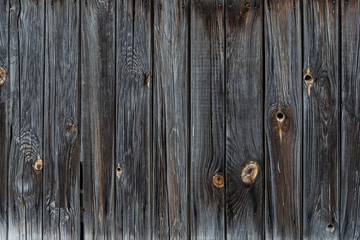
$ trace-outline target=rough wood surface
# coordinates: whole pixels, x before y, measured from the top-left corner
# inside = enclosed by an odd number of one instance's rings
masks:
[[[7,239],[7,228],[8,224],[7,217],[7,204],[8,190],[7,192],[8,163],[10,150],[11,128],[11,97],[9,77],[9,13],[9,1],[2,1],[0,4],[0,71],[0,239]]]
[[[210,0],[202,1],[194,0],[191,5],[191,39],[190,43],[191,95],[191,127],[190,132],[191,136],[190,141],[191,151],[190,174],[190,223],[191,227],[190,232],[191,239],[222,239],[225,235],[225,216],[224,212],[225,196],[225,187],[224,179],[225,171],[224,167],[225,155],[225,131],[224,66],[224,2],[221,0]]]
[[[340,176],[341,190],[340,208],[341,212],[340,217],[340,234],[342,239],[356,239],[360,238],[360,210],[359,206],[360,198],[360,190],[359,186],[360,182],[359,174],[360,168],[359,158],[360,154],[360,86],[359,82],[360,80],[359,70],[360,72],[360,49],[359,51],[360,41],[359,37],[360,31],[360,1],[350,1],[346,0],[341,2],[341,82],[341,172]]]
[[[44,103],[44,149],[46,160],[43,171],[43,179],[44,183],[43,196],[44,207],[43,214],[43,239],[80,239],[80,167],[79,128],[80,124],[79,59],[79,27],[80,23],[79,10],[79,2],[57,0],[46,5],[46,53]]]
[[[42,172],[34,169],[36,161],[43,161],[46,165],[46,160],[43,153],[43,106],[44,100],[43,96],[44,70],[44,10],[45,2],[40,0],[38,1],[31,0],[21,1],[10,1],[10,76],[9,81],[13,95],[12,100],[12,109],[13,113],[10,124],[12,129],[11,148],[9,159],[9,182],[8,187],[9,199],[8,208],[9,230],[8,239],[42,239]]]
[[[84,216],[83,220],[84,228],[84,235],[86,239],[114,239],[115,230],[114,198],[115,164],[114,159],[115,147],[115,55],[115,1],[111,0],[86,0],[81,2],[81,125],[81,157],[83,177],[83,204]]]
[[[338,175],[338,151],[339,138],[338,133],[339,97],[339,72],[338,62],[339,44],[338,37],[339,27],[338,23],[339,17],[339,1],[311,1],[303,1],[304,20],[303,71],[302,85],[303,89],[303,174],[303,238],[308,239],[338,239],[339,232]]]
[[[265,0],[265,24],[264,28],[265,40],[265,125],[267,145],[265,191],[266,200],[265,213],[265,239],[301,239],[301,214],[302,210],[301,191],[301,163],[302,123],[301,58],[302,60],[301,41],[300,1]]]
[[[263,4],[260,0],[244,1],[227,0],[226,7],[226,104],[226,191],[227,239],[261,239],[263,231],[264,190],[263,186],[264,170],[263,99],[263,67],[262,56],[263,50],[262,31],[262,14]]]
[[[190,96],[189,89],[189,32],[188,27],[189,11],[189,1],[185,0],[170,1],[166,0],[156,0],[154,7],[154,85],[154,163],[154,214],[153,219],[154,223],[153,234],[153,239],[186,239],[188,232],[188,186],[189,136],[189,100]]]
[[[151,50],[151,1],[145,0],[123,0],[117,2],[116,51],[117,55],[116,64],[116,161],[116,237],[122,239],[151,239],[151,205],[150,201],[151,177],[151,128],[152,90],[153,86],[152,75]]]

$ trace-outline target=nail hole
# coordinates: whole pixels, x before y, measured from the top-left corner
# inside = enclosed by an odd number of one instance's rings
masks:
[[[305,74],[304,79],[304,81],[308,84],[312,84],[313,80],[313,78],[311,74]]]
[[[284,120],[284,114],[282,112],[278,112],[277,115],[277,119],[280,123],[281,122]]]
[[[116,174],[118,178],[119,180],[122,174],[122,170],[120,166],[120,164],[118,164],[116,170]]]
[[[327,230],[332,232],[334,229],[334,225],[330,223],[329,223],[326,228],[327,228]]]

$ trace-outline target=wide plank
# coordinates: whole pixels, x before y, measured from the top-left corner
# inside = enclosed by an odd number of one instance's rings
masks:
[[[115,173],[115,166],[114,161],[115,147],[115,7],[116,5],[114,0],[83,0],[81,4],[81,119],[80,127],[81,134],[81,157],[83,184],[82,207],[83,205],[83,234],[86,239],[114,239],[115,219],[114,207]]]
[[[117,18],[116,25],[116,147],[115,175],[116,181],[116,193],[115,197],[116,211],[115,221],[116,229],[116,239],[150,239],[151,235],[151,168],[151,133],[152,87],[153,89],[151,54],[151,1],[145,0],[117,0],[116,13]]]
[[[225,98],[224,75],[224,40],[225,36],[224,27],[224,4],[223,0],[206,0],[202,1],[196,0],[191,3],[191,31],[190,48],[191,104],[190,155],[191,159],[190,166],[190,223],[191,227],[190,232],[191,239],[223,239],[225,236],[225,180],[224,178],[225,172],[224,164],[225,160]]]
[[[263,234],[264,186],[264,142],[263,119],[263,38],[263,3],[259,0],[243,1],[227,0],[226,5],[226,62],[225,66],[226,86],[226,189],[227,239],[261,239]]]
[[[338,173],[339,155],[338,117],[339,113],[339,56],[339,33],[339,1],[328,0],[324,1],[311,0],[303,2],[304,19],[303,72],[303,167],[303,239],[338,239],[339,235]]]
[[[265,205],[265,239],[301,239],[302,193],[302,183],[301,170],[302,160],[301,155],[302,133],[302,83],[301,68],[302,62],[301,39],[301,20],[300,1],[265,0],[265,14],[264,25],[265,49],[265,107],[264,111],[265,117],[266,144]]]
[[[44,186],[43,199],[44,203],[43,216],[43,239],[80,239],[80,140],[79,136],[80,116],[80,104],[79,43],[79,27],[80,23],[79,6],[79,1],[69,1],[53,0],[46,5],[46,50],[44,110],[44,150],[47,161],[43,171]]]

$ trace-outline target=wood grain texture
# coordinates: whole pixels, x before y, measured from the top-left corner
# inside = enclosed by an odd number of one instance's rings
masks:
[[[79,60],[79,25],[80,21],[79,12],[79,2],[69,1],[53,1],[46,5],[46,55],[45,76],[44,147],[45,154],[47,160],[43,172],[44,185],[43,194],[44,207],[43,214],[43,239],[80,239],[80,164],[79,127],[80,123]]]
[[[13,0],[10,4],[10,76],[9,80],[11,84],[12,104],[13,115],[11,121],[12,134],[11,145],[11,149],[9,159],[9,178],[8,182],[9,202],[9,213],[8,239],[42,239],[42,171],[36,171],[33,166],[38,160],[43,161],[46,165],[46,160],[43,153],[43,99],[44,67],[44,9],[45,3],[42,1],[27,0],[22,2]]]
[[[304,21],[304,40],[303,51],[304,55],[303,68],[303,165],[303,235],[304,239],[338,239],[339,235],[338,172],[338,147],[339,139],[338,132],[339,80],[338,55],[339,43],[338,38],[339,27],[338,23],[339,17],[339,1],[311,1],[303,1]]]
[[[265,125],[267,145],[265,191],[266,202],[265,207],[265,239],[301,239],[301,215],[302,211],[301,190],[301,166],[302,162],[301,155],[302,131],[302,104],[301,47],[301,40],[300,1],[265,0],[265,110]]]
[[[153,239],[186,239],[188,232],[188,218],[187,214],[188,206],[188,176],[189,146],[189,101],[190,97],[189,88],[189,38],[188,22],[189,14],[189,1],[185,0],[170,1],[166,0],[156,0],[154,8],[154,102],[154,187],[154,218]]]
[[[8,163],[10,150],[11,128],[11,90],[11,85],[8,80],[9,78],[9,11],[9,1],[2,1],[0,4],[0,239],[7,239],[7,230],[8,226],[7,213],[8,212],[7,204],[8,190],[7,192]]]
[[[263,184],[264,172],[263,98],[262,59],[263,46],[262,12],[263,4],[260,0],[242,1],[227,0],[226,7],[226,111],[226,189],[227,239],[261,239],[263,230],[264,190]]]
[[[114,194],[115,168],[114,164],[115,126],[115,51],[115,1],[111,0],[87,0],[81,2],[81,127],[81,160],[83,163],[83,183],[84,235],[85,239],[113,239],[115,231]]]
[[[225,149],[225,109],[224,66],[224,40],[225,36],[224,27],[224,1],[212,0],[200,1],[196,0],[191,3],[191,51],[190,55],[191,83],[191,142],[190,185],[191,189],[190,210],[190,222],[191,228],[190,233],[192,239],[222,239],[225,235],[224,203],[225,199],[224,177],[225,171],[224,167]]]
[[[360,188],[359,190],[360,179],[359,175],[360,167],[359,159],[360,153],[360,84],[359,86],[360,77],[359,73],[360,69],[360,49],[359,51],[360,41],[359,37],[360,31],[360,1],[350,1],[346,0],[341,2],[341,82],[341,173],[341,179],[340,220],[340,234],[342,239],[356,239],[360,238],[360,211],[359,207],[360,199]]]
[[[152,89],[151,36],[151,1],[145,0],[122,0],[117,2],[117,21],[116,25],[117,33],[116,38],[117,52],[116,67],[116,170],[116,238],[121,239],[151,239],[151,205],[150,200],[151,178],[151,129]]]

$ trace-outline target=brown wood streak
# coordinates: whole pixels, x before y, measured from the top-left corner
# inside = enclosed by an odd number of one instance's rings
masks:
[[[189,59],[188,53],[189,49],[188,42],[188,24],[189,5],[190,1],[186,0],[178,0],[174,1],[162,0],[156,0],[154,4],[154,45],[154,133],[154,192],[153,239],[186,239],[189,227],[187,213],[188,201],[187,203],[188,183],[189,128],[188,124],[189,112],[189,98],[190,96],[188,83],[189,75],[188,63]]]
[[[44,209],[43,216],[43,239],[76,239],[80,238],[80,161],[79,138],[80,111],[79,104],[80,93],[78,88],[79,84],[79,19],[79,3],[75,4],[69,1],[64,2],[58,1],[53,1],[51,5],[46,4],[46,36],[48,40],[46,42],[46,50],[45,83],[44,142],[45,159],[46,163],[43,170],[43,178],[45,183],[43,190]]]
[[[81,91],[81,160],[83,163],[83,184],[84,194],[83,198],[84,216],[84,237],[87,239],[113,239],[115,232],[114,188],[115,174],[114,154],[115,136],[115,102],[114,104],[115,94],[115,1],[87,0],[87,2],[81,1],[81,78],[82,80]]]
[[[263,2],[258,0],[245,0],[241,1],[227,0],[226,5],[226,101],[226,186],[227,239],[262,239],[263,220],[264,188],[263,183],[264,169],[263,138],[263,106],[262,53],[263,49],[262,42],[262,20]]]
[[[342,239],[359,239],[360,235],[360,210],[359,206],[360,198],[360,191],[359,187],[360,181],[359,173],[360,169],[360,164],[359,160],[360,152],[360,89],[359,80],[360,63],[359,65],[360,52],[359,48],[360,42],[359,38],[360,30],[360,1],[350,1],[346,0],[341,2],[341,95],[341,174],[340,187],[341,191],[340,218],[340,234]]]
[[[301,173],[301,139],[302,123],[301,118],[302,114],[301,87],[302,80],[301,71],[301,38],[300,1],[265,0],[265,93],[265,124],[267,144],[266,171],[267,178],[265,182],[266,186],[265,223],[265,238],[272,238],[297,239],[301,237]]]
[[[338,67],[338,39],[339,1],[314,1],[303,2],[304,18],[304,31],[303,94],[304,111],[303,116],[303,172],[304,176],[303,218],[303,237],[321,239],[339,239],[338,206],[338,138],[338,105],[338,78],[339,74]]]
[[[1,30],[0,39],[0,239],[7,239],[7,224],[8,226],[7,218],[8,208],[7,210],[8,196],[7,186],[8,182],[8,163],[10,148],[11,129],[10,124],[11,118],[10,103],[11,99],[10,90],[11,85],[7,82],[5,83],[9,69],[9,33],[8,29],[9,15],[9,1],[0,2],[0,32]]]
[[[19,2],[14,0],[10,2],[10,72],[8,82],[11,86],[12,110],[10,122],[12,130],[11,149],[9,159],[9,181],[8,186],[9,200],[8,225],[9,232],[8,239],[42,239],[42,172],[36,172],[33,168],[34,163],[38,160],[38,156],[43,157],[43,102],[44,39],[44,1],[39,0],[37,3],[29,0]]]
[[[116,237],[123,239],[150,239],[152,230],[151,221],[151,206],[150,202],[151,176],[151,137],[150,133],[151,127],[151,96],[153,84],[150,81],[149,88],[146,83],[147,77],[152,76],[151,51],[151,8],[152,1],[144,0],[139,0],[133,1],[123,0],[117,2],[117,30],[116,43],[117,47],[116,74],[116,162],[122,170],[122,174],[120,178],[116,180]]]
[[[192,1],[191,8],[191,21],[190,25],[191,37],[190,45],[191,47],[190,63],[191,75],[191,139],[190,150],[191,162],[190,183],[191,191],[190,208],[191,238],[198,239],[220,239],[225,237],[225,225],[224,212],[225,188],[218,188],[213,185],[212,177],[217,173],[224,176],[225,139],[224,128],[225,124],[224,73],[224,2],[221,0],[213,0],[199,1]]]

